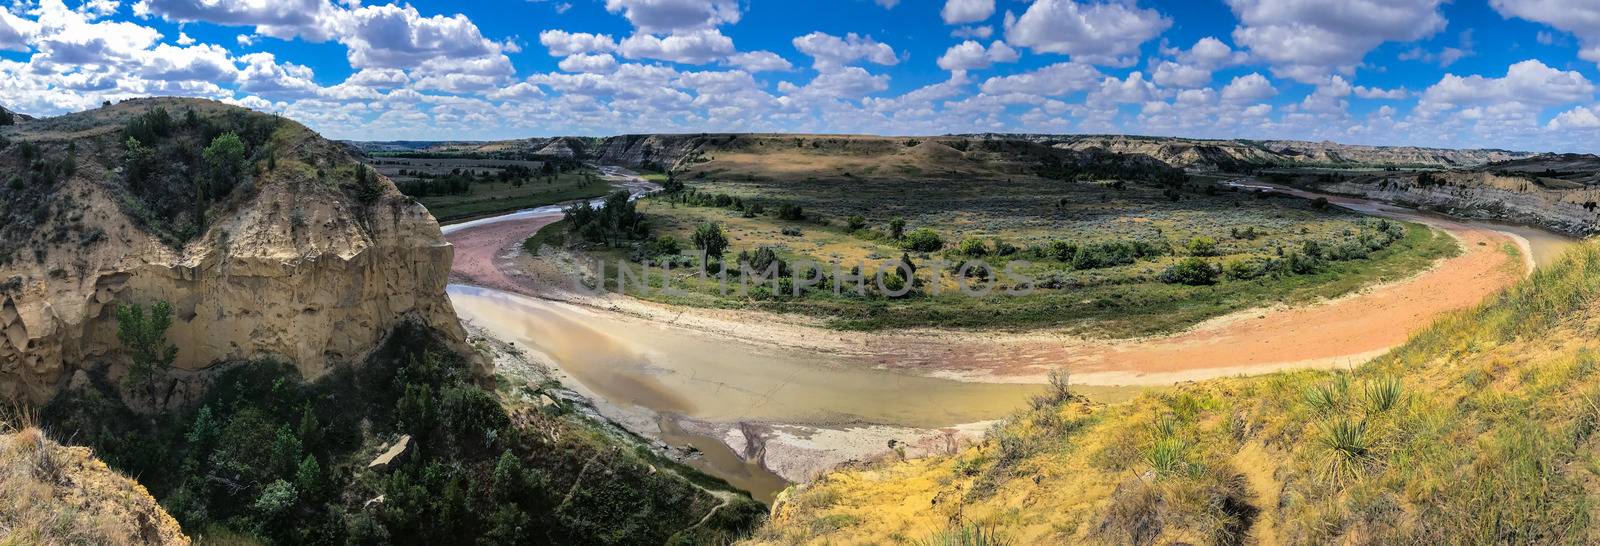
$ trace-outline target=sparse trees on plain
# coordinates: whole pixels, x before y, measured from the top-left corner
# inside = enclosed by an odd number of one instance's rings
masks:
[[[693,242],[696,248],[706,252],[707,257],[720,262],[727,249],[729,243],[721,228],[715,223],[704,223],[698,226],[693,236]]]

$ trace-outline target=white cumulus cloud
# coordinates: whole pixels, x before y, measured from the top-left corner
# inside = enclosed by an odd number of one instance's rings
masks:
[[[1600,63],[1600,3],[1592,0],[1491,0],[1490,4],[1498,12],[1506,17],[1515,17],[1546,24],[1556,28],[1576,35],[1582,44],[1579,56],[1585,60]],[[1554,42],[1553,38],[1545,39],[1541,34],[1541,42],[1547,41]]]
[[[1226,0],[1241,22],[1233,33],[1234,40],[1256,56],[1269,62],[1276,74],[1307,83],[1315,83],[1334,73],[1350,75],[1370,50],[1387,41],[1409,42],[1429,36],[1443,29],[1447,23],[1438,8],[1444,0]]]
[[[1125,66],[1134,63],[1140,45],[1165,31],[1173,22],[1155,10],[1139,8],[1131,2],[1102,2],[1082,3],[1072,0],[1035,0],[1019,18],[1007,17],[1006,38],[1012,45],[1029,48],[1037,52],[1067,54],[1075,61],[1102,65]]]
[[[937,61],[937,65],[943,69],[953,71],[961,71],[987,68],[993,64],[1015,62],[1019,57],[1018,52],[1003,41],[995,41],[985,48],[980,42],[969,40],[951,47]]]
[[[863,59],[879,65],[894,65],[899,62],[895,52],[891,46],[876,41],[870,36],[864,37],[851,32],[842,38],[821,32],[813,32],[793,39],[793,44],[797,50],[813,58],[815,68],[819,70],[847,65]]]
[[[941,16],[944,22],[952,25],[978,22],[986,20],[995,13],[995,0],[947,0],[941,11]]]

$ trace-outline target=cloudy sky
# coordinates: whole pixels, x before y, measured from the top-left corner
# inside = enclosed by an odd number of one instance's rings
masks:
[[[93,107],[103,100],[154,95],[205,96],[294,117],[333,137],[353,139],[476,139],[653,132],[781,131],[912,135],[973,132],[1117,133],[1209,137],[1290,138],[1360,143],[1600,152],[1600,0],[692,0],[465,0],[388,4],[355,0],[0,0],[0,104],[29,114],[52,115]]]

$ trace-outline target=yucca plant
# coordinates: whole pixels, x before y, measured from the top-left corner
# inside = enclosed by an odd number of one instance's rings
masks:
[[[1369,414],[1384,413],[1398,406],[1404,396],[1404,388],[1401,380],[1392,376],[1383,376],[1367,382],[1364,389],[1366,408]]]
[[[1319,446],[1325,451],[1323,466],[1325,476],[1334,481],[1341,481],[1347,478],[1358,477],[1367,463],[1374,459],[1374,440],[1369,436],[1366,421],[1353,421],[1347,417],[1340,417],[1324,424],[1320,435],[1317,440]]]
[[[974,524],[952,526],[948,529],[935,533],[926,540],[911,542],[917,546],[1008,546],[1016,543],[1011,538],[1000,530],[997,526]]]
[[[1180,423],[1176,416],[1168,414],[1162,416],[1151,425],[1151,434],[1153,438],[1160,439],[1171,438],[1177,436],[1178,428]]]
[[[1188,445],[1182,439],[1169,437],[1159,439],[1145,452],[1144,457],[1158,475],[1174,475],[1187,472],[1189,468],[1187,457]]]
[[[1308,405],[1315,410],[1322,412],[1332,412],[1344,407],[1348,398],[1348,377],[1340,375],[1329,382],[1311,386],[1306,388],[1303,393],[1303,397]]]

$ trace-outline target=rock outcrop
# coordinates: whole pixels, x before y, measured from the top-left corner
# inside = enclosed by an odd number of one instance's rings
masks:
[[[164,240],[139,221],[141,209],[122,173],[123,123],[159,105],[175,113],[193,108],[202,115],[266,116],[209,101],[149,98],[76,114],[21,123],[2,132],[14,145],[0,152],[0,173],[26,167],[20,143],[27,143],[50,162],[70,156],[76,163],[70,174],[50,187],[25,190],[45,192],[46,213],[32,216],[31,234],[0,263],[0,397],[47,401],[79,369],[100,370],[115,378],[126,372],[114,314],[118,305],[167,301],[173,307],[173,323],[166,336],[179,349],[174,368],[193,372],[229,360],[275,358],[293,362],[308,380],[361,358],[401,321],[420,320],[461,345],[465,336],[444,293],[453,252],[427,210],[399,193],[388,180],[377,176],[364,188],[350,188],[357,165],[340,146],[289,120],[279,120],[271,136],[270,152],[251,159],[254,176],[210,208],[204,231],[178,247]]]
[[[1421,183],[1417,174],[1405,173],[1340,178],[1334,183],[1318,184],[1318,190],[1362,197],[1445,213],[1456,217],[1494,220],[1537,227],[1577,237],[1586,237],[1600,232],[1600,189],[1582,185],[1561,185],[1491,172],[1474,171],[1429,173],[1430,183]]]
[[[1146,155],[1172,166],[1197,171],[1230,171],[1245,167],[1280,166],[1324,167],[1401,166],[1451,168],[1475,167],[1489,163],[1528,157],[1530,153],[1485,149],[1451,149],[1352,145],[1327,142],[1287,141],[1204,140],[1156,137],[1019,135],[1013,138],[1024,138],[1062,148],[1082,151],[1099,150],[1123,154]]]

